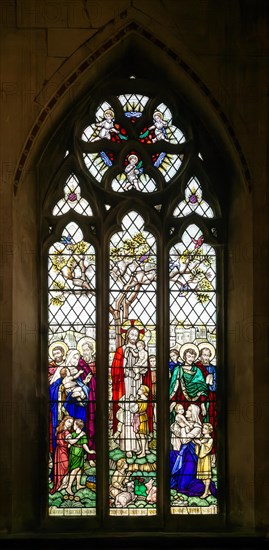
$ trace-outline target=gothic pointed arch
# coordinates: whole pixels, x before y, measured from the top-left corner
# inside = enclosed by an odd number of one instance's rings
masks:
[[[217,526],[224,520],[224,488],[222,484],[226,456],[218,457],[218,434],[225,420],[216,413],[225,398],[217,389],[217,379],[221,378],[225,354],[223,255],[226,237],[225,224],[229,191],[227,164],[218,172],[223,156],[199,118],[197,109],[171,77],[171,86],[167,86],[168,71],[159,63],[158,73],[153,53],[158,46],[153,41],[146,62],[138,54],[146,37],[140,29],[132,27],[126,38],[119,68],[116,44],[108,75],[93,83],[90,68],[88,84],[57,126],[47,143],[39,163],[41,229],[44,303],[41,320],[48,329],[41,348],[42,365],[48,365],[49,391],[47,509],[50,523],[58,517],[82,521],[84,525],[118,526],[120,521],[133,528],[145,520],[150,530],[160,524],[166,529],[171,525],[184,530],[195,514],[201,527],[208,521]]]
[[[159,80],[159,86],[166,79],[170,82],[172,87],[181,89],[185,97],[191,98],[193,110],[199,113],[198,120],[203,121],[204,131],[207,126],[216,136],[219,147],[219,152],[223,151],[231,169],[234,170],[243,187],[249,190],[251,185],[251,179],[249,169],[243,152],[236,135],[227,118],[220,103],[209,88],[192,68],[190,63],[185,58],[186,52],[180,55],[166,45],[164,40],[136,21],[131,19],[127,24],[118,29],[113,36],[108,31],[105,42],[98,34],[92,47],[91,39],[79,48],[81,62],[77,64],[77,53],[70,57],[64,64],[66,70],[57,72],[49,81],[45,82],[36,99],[41,108],[39,113],[25,141],[16,170],[14,180],[14,193],[16,194],[21,180],[27,172],[27,168],[34,158],[38,163],[43,154],[43,144],[49,142],[52,125],[57,126],[63,118],[68,115],[74,104],[79,102],[89,87],[95,86],[97,64],[100,77],[100,82],[105,79],[107,74],[117,73],[119,66],[126,76],[137,71],[158,81],[158,74],[163,76]],[[93,51],[89,56],[89,46]]]

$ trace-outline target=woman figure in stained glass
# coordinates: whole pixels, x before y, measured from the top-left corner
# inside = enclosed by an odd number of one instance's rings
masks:
[[[78,341],[77,347],[80,353],[80,357],[78,367],[83,370],[83,374],[81,375],[81,379],[88,389],[88,399],[86,407],[86,422],[85,427],[89,446],[91,449],[95,449],[95,422],[96,400],[96,373],[95,350],[95,343],[92,338],[85,336]]]
[[[194,440],[200,438],[202,431],[202,424],[199,417],[200,409],[197,405],[192,404],[188,406],[185,414],[188,425],[181,427],[181,443],[180,450],[170,450],[171,488],[175,489],[178,491],[189,495],[189,496],[203,493],[204,486],[201,482],[197,484],[196,475],[198,458],[195,452],[195,444]]]
[[[209,474],[208,458],[204,466],[204,473],[202,478],[202,471],[198,472],[198,464],[197,447],[200,443],[202,434],[203,434],[204,447],[202,447],[201,458],[206,452],[210,453],[212,447],[213,441],[209,433],[210,428],[203,431],[203,425],[200,419],[200,408],[194,404],[190,404],[187,409],[185,415],[189,425],[181,428],[181,447],[179,451],[175,450],[170,450],[170,456],[171,488],[189,496],[199,496],[205,498],[210,492],[215,497],[217,493],[216,487]],[[209,483],[205,484],[206,479],[209,479]]]
[[[69,474],[68,475],[69,452],[69,447],[71,443],[77,443],[83,434],[82,432],[72,439],[71,431],[73,426],[74,419],[70,416],[65,416],[56,429],[56,439],[57,443],[53,463],[53,486],[50,490],[50,494],[53,494],[57,491],[59,491],[67,487]]]
[[[63,367],[66,364],[65,359],[68,351],[68,347],[66,343],[62,341],[55,341],[50,344],[49,349],[49,355],[51,359],[48,370],[49,386],[50,408],[50,451],[53,458],[53,454],[56,448],[56,429],[59,423],[62,419],[62,415],[59,409],[58,403],[60,396],[61,377],[60,372]]]
[[[53,486],[51,490],[50,488],[50,493],[53,494],[57,491],[62,489],[68,477],[68,444],[66,439],[69,434],[70,436],[73,423],[73,418],[70,416],[66,416],[60,423],[56,429],[56,448],[54,457],[53,462]]]

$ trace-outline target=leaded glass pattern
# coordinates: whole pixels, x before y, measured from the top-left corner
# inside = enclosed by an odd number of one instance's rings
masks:
[[[212,209],[207,202],[203,200],[202,193],[202,189],[200,184],[196,177],[191,179],[186,186],[185,191],[185,200],[181,201],[175,209],[173,213],[174,217],[183,217],[193,213],[206,217],[210,218],[214,217],[214,213]]]
[[[156,263],[156,242],[152,235],[143,229],[143,219],[133,210],[122,220],[122,231],[113,235],[110,244],[110,309],[109,344],[109,477],[110,515],[124,515],[128,516],[155,515],[157,498],[156,471],[156,357],[156,282],[157,278]]]
[[[143,111],[149,99],[148,97],[138,94],[128,94],[124,95],[117,96],[122,106],[125,116],[130,119],[132,123],[133,123],[142,116]]]
[[[96,369],[95,364],[96,342],[96,288],[95,284],[96,258],[94,247],[84,240],[82,232],[76,223],[72,222],[65,227],[60,241],[53,244],[49,251],[48,278],[48,298],[49,308],[48,312],[49,330],[48,347],[49,411],[50,441],[49,448],[49,514],[54,516],[87,515],[96,515],[96,467],[95,434]]]
[[[166,182],[169,182],[177,173],[182,163],[183,158],[182,155],[176,155],[161,153],[160,155],[152,157],[154,166],[158,168],[163,176]]]
[[[101,153],[87,153],[89,154],[84,153],[83,156],[85,164],[89,171],[96,181],[101,182],[104,175],[110,166],[111,167],[113,164],[113,156],[110,156],[102,151]]]
[[[206,244],[201,230],[194,224],[187,227],[180,241],[170,248],[169,263],[170,301],[170,351],[169,374],[170,416],[170,468],[171,514],[184,514],[201,513],[216,514],[218,510],[217,490],[216,423],[216,255],[213,247]]]
[[[88,216],[92,216],[92,210],[87,200],[81,197],[81,191],[78,180],[75,175],[71,174],[68,178],[64,187],[64,197],[59,200],[53,209],[53,215],[58,216],[64,214],[72,209],[76,212],[83,215]]]
[[[80,137],[83,142],[89,146],[82,146],[82,157],[88,171],[99,184],[103,183],[105,176],[110,181],[111,189],[116,192],[135,190],[146,193],[151,193],[159,189],[153,176],[147,173],[138,152],[132,149],[125,155],[123,164],[109,177],[110,169],[117,165],[118,156],[129,141],[133,144],[134,140],[145,146],[145,155],[150,166],[160,172],[166,184],[170,182],[178,173],[184,159],[184,153],[181,151],[177,153],[169,152],[165,146],[162,152],[157,151],[150,154],[148,145],[163,143],[179,146],[185,142],[185,137],[182,131],[172,123],[172,113],[166,104],[162,103],[157,105],[152,115],[151,124],[148,123],[149,113],[147,109],[149,97],[138,94],[119,95],[116,99],[119,105],[117,106],[118,118],[122,120],[122,114],[127,120],[126,129],[116,121],[115,110],[107,100],[97,107],[95,115],[95,121],[84,128]],[[129,123],[133,126],[131,134],[127,129]],[[140,124],[135,130],[138,119]]]

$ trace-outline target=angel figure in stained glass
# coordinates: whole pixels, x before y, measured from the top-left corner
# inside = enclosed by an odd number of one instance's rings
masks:
[[[160,111],[155,111],[153,115],[153,124],[148,128],[149,132],[150,130],[154,130],[155,134],[155,137],[151,138],[153,143],[157,141],[162,140],[169,141],[167,136],[166,129],[168,126],[167,122],[165,122],[163,115]]]
[[[137,190],[141,190],[141,188],[139,182],[139,176],[142,171],[142,166],[141,168],[142,163],[141,161],[139,162],[137,155],[133,154],[132,154],[128,156],[128,163],[125,168],[125,172],[127,180],[123,187],[124,187],[125,190],[129,190],[133,188]]]
[[[113,133],[119,134],[119,130],[117,130],[114,126],[114,112],[112,109],[108,109],[104,111],[104,118],[101,122],[96,122],[95,124],[98,129],[98,135],[91,141],[98,141],[96,140],[106,139],[110,140],[111,138],[111,133],[115,132]]]

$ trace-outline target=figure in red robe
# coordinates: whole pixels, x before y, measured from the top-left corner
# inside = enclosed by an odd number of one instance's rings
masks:
[[[132,324],[126,331],[125,334],[124,344],[116,349],[111,368],[112,388],[113,412],[113,433],[117,432],[118,420],[116,415],[119,408],[119,400],[123,397],[126,403],[130,402],[130,396],[136,396],[141,384],[147,384],[151,391],[151,379],[148,358],[146,364],[140,364],[139,348],[145,347],[136,344],[141,343],[140,335],[145,332]],[[148,414],[150,421],[150,429],[152,432],[152,404],[150,399]],[[136,436],[132,433],[131,418],[130,421],[130,427],[127,421],[131,438]]]

